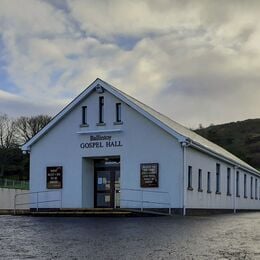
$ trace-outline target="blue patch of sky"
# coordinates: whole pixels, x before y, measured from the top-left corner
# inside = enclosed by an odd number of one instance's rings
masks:
[[[81,32],[81,37],[84,38],[90,37],[96,39],[102,44],[113,44],[124,50],[132,50],[135,46],[143,37],[139,37],[135,36],[115,34],[108,38],[107,39],[96,35],[94,34],[89,34],[86,32]]]
[[[104,37],[96,34],[88,32],[87,30],[82,28],[81,24],[70,16],[68,16],[69,21],[70,19],[70,24],[73,26],[74,30],[77,34],[75,34],[76,38],[86,39],[87,38],[91,38],[95,39],[102,44],[113,44],[124,50],[132,50],[139,41],[146,36],[150,37],[150,35],[144,35],[140,36],[132,35],[126,35],[114,33],[108,37]]]
[[[71,53],[71,54],[66,55],[66,58],[72,60],[76,60],[80,58],[80,55]]]
[[[52,85],[55,85],[57,83],[64,72],[64,71],[63,69],[60,69],[56,70],[53,72],[52,73],[50,76],[50,81]]]
[[[114,37],[114,41],[116,45],[125,50],[132,50],[135,46],[141,39],[140,37],[132,36],[117,35]]]
[[[135,46],[143,37],[128,35],[123,35],[114,33],[111,37],[107,38],[101,37],[97,35],[94,33],[90,33],[84,29],[82,27],[80,23],[70,15],[70,11],[69,7],[65,1],[63,0],[41,0],[43,1],[53,6],[53,7],[63,11],[66,15],[67,13],[67,18],[69,22],[73,29],[77,34],[75,34],[76,38],[85,38],[89,37],[97,39],[101,44],[105,44],[109,43],[117,45],[119,47],[124,50],[132,50]],[[67,58],[74,60],[78,58],[76,55],[69,55]]]
[[[0,34],[0,89],[11,93],[18,93],[19,91],[18,87],[15,84],[11,79],[8,74],[7,70],[8,62],[8,57],[6,53],[4,44]]]
[[[141,39],[146,38],[152,38],[164,33],[166,32],[147,32],[142,35],[127,35],[119,34],[115,33],[108,38],[105,38],[94,33],[89,33],[87,30],[83,29],[79,21],[78,21],[71,16],[70,15],[70,9],[66,1],[62,0],[41,0],[44,2],[49,4],[55,8],[60,10],[67,14],[67,18],[74,31],[78,33],[74,35],[77,37],[75,38],[85,38],[89,37],[97,39],[101,44],[109,44],[109,43],[117,45],[120,48],[124,50],[132,50]],[[73,60],[78,58],[77,57],[72,55],[68,57],[68,58]]]

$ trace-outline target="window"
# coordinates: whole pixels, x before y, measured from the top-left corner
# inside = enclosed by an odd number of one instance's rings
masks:
[[[244,198],[247,198],[247,176],[248,175],[244,174]]]
[[[240,197],[239,182],[239,171],[237,171],[236,174],[236,196],[239,197]]]
[[[102,124],[104,123],[104,98],[105,97],[101,96],[99,98],[99,123]]]
[[[229,168],[227,168],[227,195],[231,195],[231,169]]]
[[[250,190],[250,196],[252,200],[253,198],[253,177],[251,177]]]
[[[198,191],[200,192],[204,191],[202,189],[202,171],[200,168],[198,171]]]
[[[121,119],[122,121],[121,116],[121,103],[116,103],[116,122],[118,123],[122,122]]]
[[[255,199],[258,199],[257,193],[258,187],[258,181],[259,180],[255,179]]]
[[[189,190],[193,190],[192,185],[192,166],[188,166],[188,188]]]
[[[210,193],[211,193],[211,174],[209,171],[207,174],[207,192]]]
[[[82,106],[82,125],[87,125],[87,106]]]
[[[216,194],[220,194],[220,164],[217,163],[216,166]]]

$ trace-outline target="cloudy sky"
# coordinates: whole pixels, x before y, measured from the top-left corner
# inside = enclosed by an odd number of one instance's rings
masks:
[[[54,115],[94,80],[99,77],[188,127],[197,127],[199,123],[206,125],[253,118],[260,118],[260,1],[228,1],[224,0],[212,1],[134,0],[128,1],[106,0],[94,1],[82,0],[0,0],[0,112],[15,117],[21,115],[33,115],[41,113]]]

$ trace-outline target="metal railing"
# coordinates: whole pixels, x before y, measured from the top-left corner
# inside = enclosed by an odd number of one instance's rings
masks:
[[[123,191],[135,192],[139,192],[140,194],[140,199],[125,199],[120,197],[119,202],[124,202],[122,201],[129,202],[137,203],[140,205],[140,209],[143,213],[144,212],[148,210],[144,210],[144,205],[146,204],[161,205],[168,209],[168,215],[171,215],[171,208],[170,197],[169,192],[159,191],[146,190],[142,189],[137,189],[123,188],[119,190],[117,189],[116,188],[114,196],[115,198],[115,209],[117,206],[117,202],[116,204],[117,198],[117,194],[119,194]],[[148,200],[144,200],[144,197],[145,193],[165,194],[168,201],[169,202],[163,202]]]
[[[29,190],[29,183],[28,181],[24,181],[9,179],[0,179],[0,188],[14,189]]]
[[[39,209],[39,204],[45,203],[56,202],[60,202],[60,207],[58,208],[62,209],[62,190],[51,190],[47,191],[43,191],[31,192],[15,194],[14,201],[14,215],[15,215],[17,210],[17,206],[34,205],[36,205],[36,209],[38,213]],[[58,199],[44,200],[40,200],[39,198],[39,194],[52,193],[50,192],[55,192],[60,193],[59,197]],[[23,196],[27,196],[31,197],[31,195],[36,195],[36,201],[31,202],[31,201],[24,203],[17,203],[17,198]],[[28,199],[31,200],[31,198]]]

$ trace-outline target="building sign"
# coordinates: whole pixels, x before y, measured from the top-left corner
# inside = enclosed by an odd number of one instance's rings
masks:
[[[55,166],[53,167],[47,167],[47,173],[46,171],[47,177],[47,189],[61,189],[62,187],[62,166]]]
[[[121,147],[123,146],[120,140],[112,140],[112,136],[104,135],[95,135],[89,137],[89,142],[82,143],[80,144],[80,148],[84,149],[99,148],[104,148]]]
[[[140,165],[140,174],[141,186],[142,188],[157,187],[159,186],[159,164],[157,163],[145,163]]]

